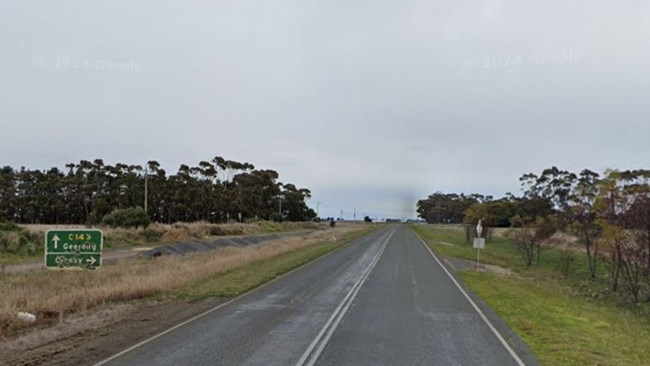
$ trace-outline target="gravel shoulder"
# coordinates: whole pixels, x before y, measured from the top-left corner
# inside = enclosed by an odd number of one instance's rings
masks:
[[[477,265],[475,261],[465,259],[449,257],[443,257],[444,261],[456,272],[461,272],[471,270],[486,272],[490,272],[495,273],[501,275],[512,275],[513,273],[510,269],[502,267],[495,265],[480,263]]]
[[[3,341],[0,345],[0,365],[92,365],[152,336],[225,302],[223,298],[212,298],[194,302],[180,301],[179,300],[133,304],[112,305],[99,308],[86,315],[76,314],[67,318],[63,323],[52,326],[46,325],[33,329],[10,340]]]

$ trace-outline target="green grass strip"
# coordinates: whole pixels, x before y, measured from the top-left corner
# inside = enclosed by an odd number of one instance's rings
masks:
[[[556,283],[552,278],[544,280],[516,275],[504,276],[482,272],[469,271],[459,274],[463,281],[492,307],[504,320],[528,345],[541,362],[546,365],[650,365],[650,322],[646,319],[639,319],[638,315],[616,306],[593,302],[572,296],[569,290]]]
[[[325,255],[379,228],[374,225],[364,229],[348,234],[332,242],[324,242],[291,251],[269,258],[247,264],[235,270],[207,278],[182,289],[176,294],[179,298],[195,300],[212,297],[234,298],[284,274],[290,271]]]

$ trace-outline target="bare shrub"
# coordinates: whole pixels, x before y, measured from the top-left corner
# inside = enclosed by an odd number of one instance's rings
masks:
[[[555,242],[547,241],[555,232],[557,228],[549,221],[538,217],[536,221],[528,226],[512,230],[506,235],[512,240],[525,263],[526,267],[530,267],[533,263],[539,264],[539,260],[542,252],[553,247]]]
[[[559,266],[560,270],[565,277],[569,275],[571,267],[575,259],[575,249],[571,248],[572,247],[568,244],[561,248],[560,253],[560,257]]]

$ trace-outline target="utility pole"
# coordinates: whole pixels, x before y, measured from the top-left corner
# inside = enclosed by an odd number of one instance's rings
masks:
[[[343,218],[343,211],[341,208],[340,213],[340,219],[342,222]]]
[[[357,222],[356,221],[356,208],[354,208],[353,221]]]
[[[145,168],[144,181],[145,181],[144,188],[144,208],[145,214],[148,214],[148,168],[145,164]]]
[[[319,213],[319,207],[321,202],[319,201],[317,201],[317,211],[316,209],[317,213],[316,211],[317,215],[317,218],[320,218]]]

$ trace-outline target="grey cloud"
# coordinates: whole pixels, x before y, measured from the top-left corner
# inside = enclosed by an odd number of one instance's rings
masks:
[[[282,179],[313,189],[314,202],[330,202],[332,206],[366,207],[392,215],[413,216],[415,200],[435,191],[480,192],[499,196],[508,191],[518,193],[518,176],[555,164],[570,169],[647,166],[648,111],[650,48],[645,46],[650,24],[646,20],[650,5],[642,1],[557,1],[529,2],[498,0],[470,1],[343,1],[309,2],[287,0],[274,2],[62,1],[10,2],[0,14],[0,79],[0,105],[3,136],[0,164],[47,167],[100,156],[108,161],[142,162],[157,158],[170,173],[181,163],[192,164],[218,154],[280,171]]]

